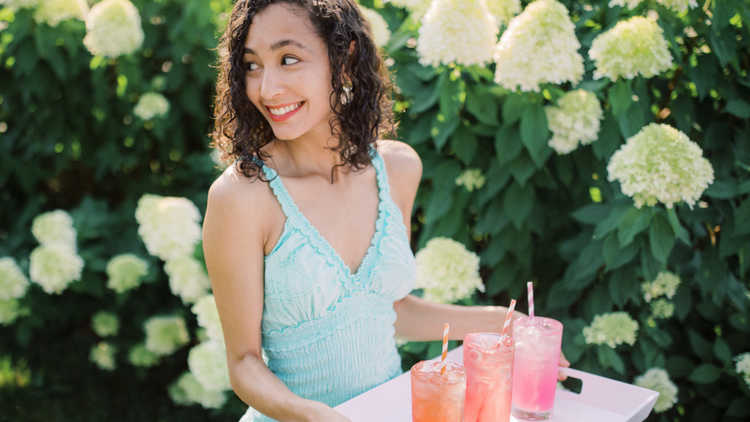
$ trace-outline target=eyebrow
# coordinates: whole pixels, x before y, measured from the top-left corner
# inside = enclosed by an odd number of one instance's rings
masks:
[[[270,46],[271,51],[276,51],[286,46],[292,45],[293,46],[304,50],[308,50],[308,48],[300,43],[296,41],[289,39],[284,39],[275,43]],[[252,49],[244,46],[244,51],[246,54],[259,55]]]

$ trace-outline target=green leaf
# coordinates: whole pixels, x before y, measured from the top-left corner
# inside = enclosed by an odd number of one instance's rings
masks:
[[[502,116],[504,125],[508,125],[518,121],[521,117],[528,103],[526,96],[520,93],[511,93],[506,96],[502,106]]]
[[[609,159],[620,147],[622,140],[617,118],[613,116],[610,112],[606,111],[601,125],[598,139],[592,143],[592,151],[597,159],[605,161],[609,161]]]
[[[467,89],[466,104],[466,109],[477,118],[480,122],[492,125],[499,125],[498,116],[498,111],[497,97],[481,85]]]
[[[641,289],[639,282],[636,275],[635,267],[632,265],[626,265],[612,272],[609,281],[609,291],[614,303],[619,309],[623,309],[628,300],[636,299],[640,293]]]
[[[620,80],[611,87],[608,94],[608,98],[609,102],[612,107],[612,113],[618,117],[622,116],[630,107],[633,102],[632,95],[633,95],[630,87],[628,81]]]
[[[532,159],[539,169],[541,168],[551,153],[551,150],[547,144],[549,138],[548,133],[548,126],[546,114],[541,104],[530,104],[524,111],[521,118],[520,131],[522,141]]]
[[[510,171],[516,181],[521,185],[525,185],[528,180],[537,170],[534,164],[526,152],[523,152],[509,164]]]
[[[729,113],[742,119],[746,119],[750,118],[750,103],[740,99],[733,100],[729,100],[726,105],[725,110]]]
[[[725,340],[718,336],[714,343],[714,353],[717,358],[726,365],[730,366],[732,362],[732,355],[731,350],[728,344]]]
[[[623,248],[633,242],[636,235],[648,228],[653,216],[653,212],[647,207],[638,208],[632,207],[624,214],[618,228],[618,240],[621,248]]]
[[[444,80],[440,89],[439,107],[441,113],[447,116],[458,114],[463,106],[466,96],[466,84],[462,79],[454,74],[454,72],[445,72],[450,75]]]
[[[476,136],[466,125],[461,124],[453,134],[450,139],[450,144],[451,148],[464,165],[469,166],[474,158],[478,147],[478,141]]]
[[[727,410],[726,415],[727,416],[738,418],[747,418],[750,414],[750,398],[744,397],[736,397],[730,404]]]
[[[623,115],[619,116],[618,123],[619,121],[620,130],[622,135],[626,140],[636,134],[644,125],[643,113],[640,107],[634,103],[627,110]]]
[[[490,242],[486,249],[481,253],[480,257],[482,265],[486,266],[491,268],[496,266],[504,257],[507,251],[504,243],[501,239],[497,237],[493,237]]]
[[[571,215],[572,217],[581,223],[593,225],[602,221],[610,215],[612,208],[610,205],[593,203],[585,206],[575,211]]]
[[[690,345],[693,352],[704,361],[711,361],[713,357],[713,345],[702,337],[695,331],[691,329],[687,329]]]
[[[617,352],[608,346],[604,345],[598,345],[597,348],[597,356],[600,364],[604,369],[611,368],[617,372],[624,375],[625,371],[624,363],[622,359]]]
[[[505,192],[503,203],[503,208],[505,213],[510,219],[518,230],[521,230],[525,221],[534,205],[535,197],[534,188],[528,184],[524,187],[516,183],[509,186]]]
[[[672,356],[667,359],[666,364],[666,368],[670,375],[676,378],[686,377],[693,372],[695,368],[695,364],[689,359],[683,356]]]
[[[433,188],[428,202],[425,209],[425,219],[429,222],[433,223],[446,214],[450,210],[454,200],[453,193],[456,187],[455,180],[460,175],[460,166],[454,161],[444,161],[437,169],[433,183]]]
[[[443,72],[439,77],[436,83],[426,85],[414,96],[414,100],[410,103],[414,104],[408,109],[412,113],[421,113],[427,110],[437,103],[440,96],[443,83],[447,78],[448,72]]]
[[[503,125],[498,130],[495,137],[495,147],[498,161],[502,165],[507,164],[518,156],[521,152],[523,148],[523,143],[521,139],[520,132],[517,125]]]
[[[432,125],[430,133],[437,151],[440,151],[449,138],[458,127],[460,123],[460,118],[458,114],[454,114],[446,115],[439,112],[432,121]]]
[[[645,279],[650,281],[654,280],[662,269],[662,265],[652,254],[648,245],[644,244],[641,250],[640,261],[641,259],[641,270]]]
[[[733,59],[736,48],[737,41],[736,40],[734,31],[729,28],[727,28],[718,33],[714,30],[710,31],[708,38],[710,42],[712,51],[719,60],[721,67],[726,67]]]
[[[734,215],[735,229],[733,235],[738,236],[748,234],[750,234],[750,199],[745,199],[740,206],[736,211]]]
[[[680,321],[684,321],[689,314],[691,310],[692,306],[692,298],[689,286],[681,285],[683,286],[679,286],[673,298],[673,302],[675,306],[675,315]]]
[[[496,196],[490,203],[488,207],[487,207],[477,223],[475,229],[479,234],[489,234],[494,236],[500,233],[510,222],[510,220],[503,211],[503,198],[500,196]]]
[[[687,245],[691,244],[690,236],[688,232],[682,225],[678,217],[674,208],[669,208],[671,209],[667,209],[667,215],[670,223],[672,227],[673,233],[676,233],[676,238],[682,241]]]
[[[604,257],[602,251],[602,242],[598,241],[592,241],[589,245],[584,248],[578,256],[567,268],[564,275],[563,282],[566,289],[571,290],[576,290],[584,288],[591,284],[594,280],[594,276],[599,268],[605,264]]]
[[[629,205],[620,205],[613,208],[607,218],[597,224],[595,228],[594,237],[598,239],[602,239],[609,233],[618,228],[626,212],[627,212],[633,207]]]
[[[689,377],[690,380],[696,383],[701,384],[711,384],[717,381],[721,375],[722,372],[721,369],[711,364],[705,364],[698,367],[693,371]]]
[[[662,263],[666,263],[673,248],[675,240],[674,234],[670,223],[662,213],[655,212],[654,217],[653,224],[651,224],[649,232],[649,244],[654,257]]]

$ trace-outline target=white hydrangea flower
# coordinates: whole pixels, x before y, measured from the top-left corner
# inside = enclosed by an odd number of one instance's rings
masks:
[[[743,375],[744,380],[750,388],[750,352],[746,352],[735,357],[736,364],[735,369],[737,373]]]
[[[618,22],[613,28],[597,36],[592,42],[589,55],[595,64],[594,79],[607,77],[614,81],[622,77],[626,79],[632,79],[639,75],[649,78],[659,74],[671,68],[673,63],[663,31],[655,21],[649,18],[640,16],[635,16],[630,19]]]
[[[168,197],[146,194],[138,202],[135,217],[139,224],[138,232],[144,242],[149,253],[165,261],[185,256],[192,256],[195,248],[201,237],[201,214],[191,201],[185,198]]]
[[[414,21],[420,21],[430,6],[432,0],[386,0],[384,1],[389,2],[398,7],[405,8],[410,12],[411,16]]]
[[[190,339],[186,324],[183,318],[178,316],[156,316],[151,318],[144,323],[144,330],[146,334],[146,338],[145,345],[147,350],[159,356],[170,355],[179,348],[187,344]]]
[[[658,398],[654,406],[654,412],[659,413],[663,412],[673,407],[677,402],[678,387],[671,380],[666,370],[659,368],[651,368],[645,373],[639,376],[634,380],[634,384],[640,387],[650,389],[660,393]]]
[[[556,0],[538,0],[529,4],[523,12],[511,20],[495,49],[494,58],[496,65],[495,81],[502,86],[515,92],[520,87],[521,91],[540,91],[540,84],[547,83],[561,84],[568,81],[575,85],[580,81],[584,73],[583,58],[578,52],[580,44],[575,34],[575,26],[570,19],[567,8]]]
[[[694,8],[699,6],[696,0],[658,0],[658,3],[668,8],[677,13],[682,13],[686,12],[690,8]]]
[[[675,307],[673,303],[666,299],[658,299],[651,303],[651,309],[653,318],[658,319],[666,319],[671,317],[674,313]]]
[[[629,139],[611,158],[607,168],[609,181],[619,180],[623,193],[634,198],[636,208],[640,208],[644,205],[653,206],[660,201],[668,208],[672,208],[674,203],[686,202],[691,208],[714,178],[714,171],[709,161],[703,157],[701,148],[683,133],[668,125],[651,123]]]
[[[649,302],[653,299],[662,296],[667,296],[667,298],[672,299],[675,294],[677,289],[681,282],[681,279],[674,273],[666,271],[662,271],[656,277],[653,282],[644,282],[642,285],[642,289],[645,301]]]
[[[633,9],[639,5],[643,0],[611,0],[608,6],[611,8],[617,6],[625,7],[632,10]]]
[[[613,348],[622,343],[627,343],[632,346],[636,340],[636,334],[639,326],[638,322],[634,320],[625,312],[613,312],[595,316],[591,325],[583,329],[583,334],[587,344],[606,344]]]
[[[35,7],[39,4],[40,0],[4,0],[2,3],[4,7],[9,8],[12,12],[22,8],[31,8]]]
[[[190,405],[197,403],[205,408],[214,409],[219,409],[226,403],[227,397],[223,391],[213,391],[205,389],[192,373],[185,371],[168,389],[169,394],[173,402],[179,405]]]
[[[188,364],[191,372],[206,390],[211,391],[222,391],[231,389],[226,358],[226,350],[221,342],[209,340],[201,343],[190,350],[188,360]]]
[[[170,103],[162,94],[154,92],[148,92],[141,95],[138,102],[134,108],[133,113],[143,120],[149,120],[155,117],[164,117],[168,112],[170,107]]]
[[[359,8],[362,14],[369,22],[372,28],[374,38],[376,45],[383,47],[387,45],[391,37],[391,33],[385,20],[377,11],[367,8],[359,4]]]
[[[62,210],[57,210],[38,215],[34,220],[32,224],[32,233],[39,243],[43,245],[62,244],[73,250],[77,250],[76,241],[77,234],[73,225],[73,221],[69,214]]]
[[[464,186],[470,192],[476,189],[480,189],[484,184],[486,180],[484,175],[482,175],[481,169],[466,169],[455,181],[456,185],[460,186]]]
[[[74,19],[84,20],[89,10],[88,5],[85,0],[40,0],[33,14],[33,19],[38,23],[44,23],[52,27],[57,27],[61,21],[70,19]]]
[[[579,89],[568,92],[558,99],[556,105],[545,108],[549,129],[554,133],[548,144],[560,155],[569,153],[576,149],[579,144],[587,145],[598,139],[598,133],[603,112],[599,101],[595,94],[585,90]]]
[[[156,365],[159,361],[159,356],[150,351],[146,347],[144,343],[135,346],[130,349],[129,353],[128,358],[131,364],[135,366],[144,367],[150,367]]]
[[[112,312],[102,311],[98,311],[92,318],[92,328],[98,336],[103,337],[115,336],[119,332],[120,326],[120,322],[118,316]]]
[[[479,272],[480,258],[474,253],[466,249],[464,245],[452,239],[440,237],[431,239],[416,255],[417,278],[415,288],[424,290],[423,296],[425,300],[441,303],[450,303],[471,296],[475,290],[484,291],[484,287]]]
[[[86,18],[86,25],[87,33],[83,41],[88,50],[93,54],[108,57],[116,57],[135,52],[143,44],[144,34],[141,25],[141,18],[136,7],[129,0],[103,0],[92,7]]]
[[[193,303],[202,297],[208,294],[210,287],[210,281],[200,262],[191,256],[184,256],[179,258],[171,259],[165,263],[164,269],[169,277],[170,288],[175,295],[180,297],[184,303]]]
[[[509,23],[511,19],[522,11],[520,0],[486,0],[486,2],[490,11],[495,18],[498,26]]]
[[[145,276],[148,272],[148,262],[133,254],[121,254],[112,258],[107,264],[106,271],[108,278],[107,287],[119,293],[133,289],[139,286],[141,277]]]
[[[10,325],[14,323],[20,315],[21,313],[18,300],[14,298],[10,298],[12,299],[6,300],[0,299],[0,325]]]
[[[421,23],[417,47],[420,63],[425,66],[431,65],[436,67],[442,64],[447,65],[453,63],[469,66],[474,64],[482,66],[492,60],[493,52],[499,30],[484,0],[434,0],[431,4]]]
[[[219,342],[223,344],[224,341],[222,328],[215,300],[214,295],[211,294],[201,297],[191,309],[193,313],[197,316],[198,325],[204,328],[209,339]]]
[[[49,294],[59,294],[68,287],[70,283],[80,279],[84,263],[83,259],[67,246],[60,244],[53,244],[39,246],[33,250],[30,256],[30,277],[31,281],[41,285],[45,292]]]
[[[106,342],[101,342],[97,345],[91,347],[89,355],[89,360],[97,365],[100,369],[110,371],[116,369],[116,363],[115,356],[116,350],[112,345]]]
[[[0,258],[0,301],[6,301],[23,297],[25,295],[29,285],[29,281],[18,266],[14,258],[10,257]]]

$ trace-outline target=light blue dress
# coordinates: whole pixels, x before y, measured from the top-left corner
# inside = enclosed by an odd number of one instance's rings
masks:
[[[379,193],[378,215],[375,234],[358,270],[353,274],[333,248],[310,223],[298,208],[274,170],[264,165],[264,171],[287,219],[281,236],[273,251],[265,257],[265,292],[262,331],[263,348],[268,358],[268,366],[293,392],[301,397],[322,402],[332,407],[342,403],[402,373],[400,358],[395,344],[393,324],[397,318],[392,303],[403,298],[412,290],[416,276],[414,256],[410,247],[401,211],[392,200],[385,167],[381,156],[376,152],[371,163],[376,170]],[[240,422],[272,421],[250,408]]]

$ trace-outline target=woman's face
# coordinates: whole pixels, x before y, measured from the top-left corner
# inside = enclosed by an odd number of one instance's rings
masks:
[[[329,120],[334,116],[329,101],[332,92],[331,73],[326,44],[318,37],[305,11],[283,2],[271,5],[255,15],[246,39],[244,56],[247,94],[250,100],[269,122],[276,137],[282,140],[294,140],[306,135],[330,137]]]

